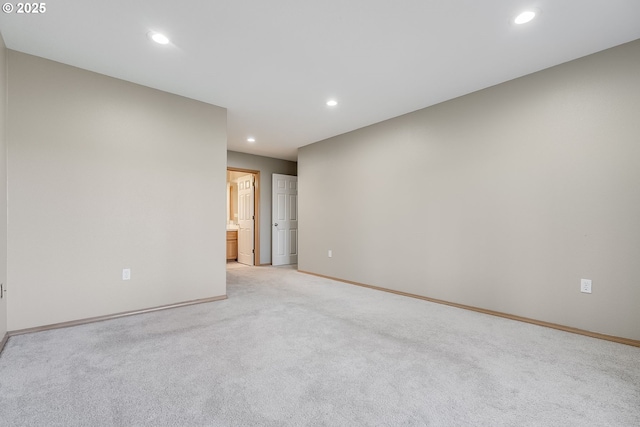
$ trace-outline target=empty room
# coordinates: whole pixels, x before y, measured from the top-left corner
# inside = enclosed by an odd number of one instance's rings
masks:
[[[639,426],[640,422],[640,31],[638,0],[582,0],[326,1],[322,2],[195,0],[188,2],[59,0],[39,3],[5,2],[0,24],[0,426],[402,426]]]

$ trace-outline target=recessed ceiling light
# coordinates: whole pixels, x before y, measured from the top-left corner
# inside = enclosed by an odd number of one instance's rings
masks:
[[[330,101],[329,99],[326,103],[327,106],[331,106],[332,107],[337,105],[339,103],[336,100],[332,99]]]
[[[254,137],[248,137],[247,140],[248,142],[253,143],[256,141]]]
[[[529,22],[534,19],[536,15],[536,11],[530,10],[528,10],[521,13],[514,19],[514,23],[519,25],[522,24]]]
[[[163,44],[164,45],[169,43],[169,39],[164,35],[160,33],[154,32],[149,32],[148,35],[152,40],[159,44]]]

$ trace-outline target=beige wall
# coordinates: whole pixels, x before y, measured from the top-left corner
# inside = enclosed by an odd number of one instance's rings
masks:
[[[8,279],[11,287],[8,311],[8,329],[13,330],[222,295],[226,294],[225,271],[226,117],[225,109],[13,51],[9,51],[8,169],[9,175]],[[131,281],[122,281],[122,268],[131,268]]]
[[[260,171],[260,256],[259,264],[271,264],[271,224],[272,208],[271,204],[272,192],[272,174],[297,175],[297,163],[290,161],[266,157],[231,151],[227,151],[227,166],[231,167],[254,170]]]
[[[344,279],[636,340],[640,335],[640,40],[350,133],[299,149],[300,255],[298,269]],[[593,294],[579,292],[580,278],[593,279]],[[333,249],[333,258],[327,258],[327,249]]]
[[[6,138],[7,82],[7,63],[6,59],[7,51],[1,33],[0,35],[0,282],[6,287],[7,281],[7,256],[6,252],[7,248],[7,205],[6,188],[7,184],[6,151],[7,147]],[[1,342],[7,330],[7,310],[6,303],[7,299],[3,297],[0,301],[0,340]]]

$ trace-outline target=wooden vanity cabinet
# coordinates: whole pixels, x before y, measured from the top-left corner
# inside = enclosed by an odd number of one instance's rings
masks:
[[[237,233],[238,234],[237,230],[227,230],[226,245],[227,260],[236,260],[238,252]]]

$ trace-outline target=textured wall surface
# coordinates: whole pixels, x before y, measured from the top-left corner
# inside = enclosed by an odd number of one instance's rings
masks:
[[[226,117],[225,109],[13,51],[9,51],[9,187],[8,274],[12,290],[8,310],[8,330],[13,330],[223,295],[226,291],[225,267]],[[122,281],[123,268],[131,268],[131,281]]]
[[[4,288],[7,284],[7,199],[6,195],[7,181],[6,155],[7,149],[6,139],[7,89],[7,51],[1,33],[0,36],[0,282]],[[4,336],[7,330],[7,297],[0,298],[0,342]]]
[[[636,41],[456,99],[301,148],[299,152],[300,253],[299,269],[329,276],[632,339],[640,339],[640,158],[640,41]],[[580,278],[593,279],[593,294],[580,293]],[[326,257],[330,248],[334,257]]]

